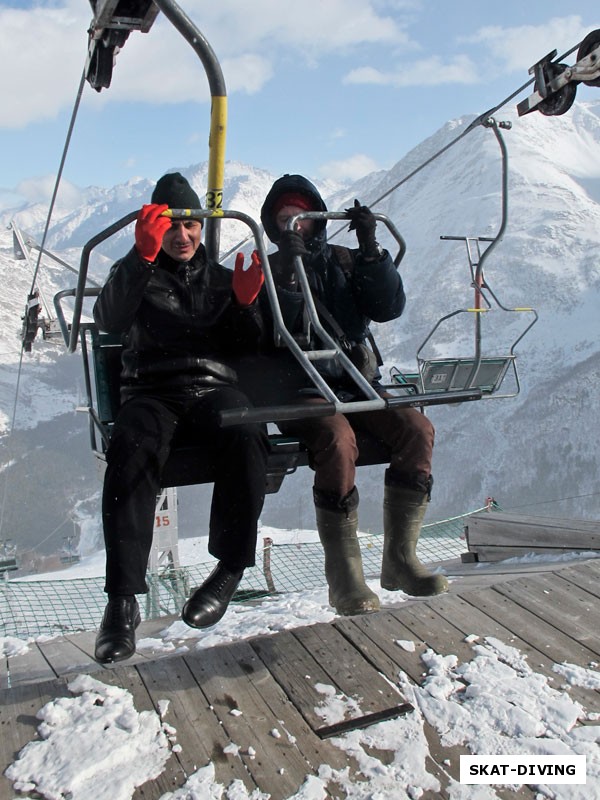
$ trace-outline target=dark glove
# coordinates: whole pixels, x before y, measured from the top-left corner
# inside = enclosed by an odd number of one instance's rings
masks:
[[[136,249],[141,258],[149,262],[155,262],[160,251],[164,235],[171,226],[171,219],[160,215],[169,208],[167,204],[144,204],[138,215],[135,227],[135,243]]]
[[[251,253],[251,261],[249,267],[245,270],[243,269],[244,259],[244,253],[237,253],[232,280],[232,289],[237,302],[242,306],[246,307],[251,305],[257,297],[264,282],[264,276],[261,265],[261,260],[256,250]]]
[[[281,233],[278,245],[282,262],[289,264],[293,264],[294,257],[299,256],[304,256],[309,254],[301,234],[298,231],[286,230]]]
[[[345,210],[348,219],[350,219],[349,231],[355,230],[360,250],[362,255],[367,258],[379,258],[381,251],[375,237],[376,225],[376,221],[375,217],[368,207],[360,204],[356,198],[353,207]]]

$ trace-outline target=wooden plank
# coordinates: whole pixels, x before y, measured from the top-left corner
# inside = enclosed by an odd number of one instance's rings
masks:
[[[570,550],[591,550],[600,549],[600,526],[598,522],[583,520],[564,520],[553,518],[518,516],[492,512],[471,517],[465,527],[469,550],[483,546],[511,547],[515,545],[520,547],[563,548]]]
[[[464,634],[436,611],[429,603],[422,603],[400,609],[396,614],[416,637],[422,640],[428,648],[442,655],[455,655],[462,661],[470,661],[474,653],[469,645],[465,640]]]
[[[121,687],[132,695],[134,707],[138,713],[144,711],[157,712],[153,702],[141,677],[134,667],[126,666],[119,666],[92,677],[103,683]],[[166,792],[171,792],[185,781],[185,775],[177,759],[172,755],[167,761],[161,774],[135,789],[132,800],[159,800]]]
[[[74,672],[89,671],[91,667],[99,668],[95,661],[90,662],[89,656],[73,643],[64,637],[59,637],[46,641],[39,641],[37,645],[55,673],[60,676]]]
[[[9,672],[8,665],[9,661],[8,657],[4,656],[0,656],[0,690],[5,689],[10,687]]]
[[[77,647],[87,656],[90,666],[95,665],[100,669],[102,669],[102,665],[100,665],[95,662],[94,655],[95,642],[97,633],[96,631],[87,631],[87,632],[72,634],[66,634],[65,638],[70,642]]]
[[[250,792],[255,786],[247,771],[238,759],[226,754],[224,750],[230,742],[209,703],[183,658],[175,657],[161,659],[157,661],[139,664],[137,668],[156,709],[160,700],[168,701],[168,709],[164,720],[176,729],[177,740],[181,745],[182,749],[177,758],[184,772],[189,775],[210,762],[214,764],[216,780],[227,787],[233,780],[241,780]]]
[[[71,697],[65,679],[54,680],[20,685],[0,692],[0,798],[12,798],[16,794],[12,788],[12,783],[4,774],[7,767],[15,761],[20,751],[32,740],[40,740],[37,731],[40,721],[36,716],[37,712],[47,703],[58,697]]]
[[[514,626],[518,623],[518,618],[514,618],[512,629],[493,618],[483,609],[465,601],[463,597],[447,594],[435,599],[434,609],[463,633],[466,637],[474,635],[483,643],[487,637],[497,638],[506,645],[516,648],[522,653],[531,669],[546,676],[553,683],[562,680],[553,669],[554,665],[564,659],[556,660],[556,651],[549,652],[547,646],[540,648],[531,642],[531,627],[526,624],[520,625],[517,631]],[[598,701],[596,691],[572,685],[569,689],[569,696],[588,708],[594,708]],[[489,591],[482,594],[493,598],[493,593]]]
[[[380,672],[396,685],[400,671],[404,671],[415,683],[420,683],[423,673],[423,664],[421,658],[427,647],[410,629],[403,625],[399,616],[387,611],[349,618],[338,617],[333,624],[342,634],[348,638],[364,657]],[[403,647],[399,642],[413,642],[414,650]]]
[[[476,544],[471,546],[471,552],[477,556],[477,562],[493,562],[504,561],[508,559],[522,558],[530,554],[543,555],[552,555],[571,554],[575,552],[582,552],[569,547],[543,547],[531,545],[521,546],[508,546],[500,547]]]
[[[402,624],[399,613],[395,615],[389,612],[377,612],[379,613],[349,618],[337,618],[334,623],[335,627],[343,633],[372,665],[396,685],[401,671],[419,685],[424,675],[424,669],[421,656],[429,648],[408,628]],[[459,755],[468,753],[466,748],[444,748],[441,744],[436,729],[423,719],[423,729],[428,745],[427,770],[440,781],[439,798],[447,798],[450,778],[459,781]],[[410,644],[414,644],[414,651]]]
[[[332,624],[372,666],[388,678],[394,685],[398,684],[400,671],[404,672],[419,683],[423,675],[423,665],[419,656],[427,648],[423,643],[415,642],[415,649],[404,648],[398,642],[406,643],[413,638],[411,632],[389,612],[379,612],[362,616],[337,618]],[[424,734],[427,740],[429,752],[426,765],[428,771],[436,777],[441,784],[438,792],[423,792],[423,800],[443,800],[448,797],[449,771],[446,762],[449,756],[449,748],[442,748],[436,730],[422,719]],[[385,764],[385,758],[390,754],[378,751],[377,755]],[[457,756],[456,761],[456,780],[458,780],[458,769],[459,761]],[[420,713],[416,710],[410,713]]]
[[[310,653],[306,651],[297,637],[290,631],[281,631],[275,636],[258,637],[251,640],[251,645],[285,693],[313,730],[322,724],[322,718],[315,713],[315,708],[323,703],[323,695],[314,688],[318,683],[327,684],[331,683],[331,678]]]
[[[441,655],[456,655],[459,661],[466,662],[470,661],[474,655],[470,644],[466,642],[462,631],[453,625],[435,610],[431,602],[416,604],[400,610],[398,614],[406,625],[433,650]],[[450,760],[450,764],[454,766],[455,772],[454,776],[457,781],[456,769],[460,764],[459,755],[471,753],[463,744],[452,747],[443,746],[434,742],[433,749],[437,759]],[[515,798],[533,798],[537,795],[529,786],[523,785],[517,790],[500,796]]]
[[[8,681],[10,686],[15,686],[25,683],[43,682],[48,680],[52,680],[58,677],[57,673],[53,669],[37,645],[30,642],[26,653],[12,656],[8,659]]]
[[[287,729],[289,713],[285,708],[286,699],[249,643],[240,642],[235,645],[210,648],[197,655],[184,657],[210,703],[231,743],[239,747],[239,758],[251,774],[260,790],[268,793],[273,800],[282,800],[297,792],[312,769]],[[269,704],[264,702],[268,692]],[[305,735],[311,735],[307,728]]]
[[[307,650],[317,661],[327,674],[331,683],[341,692],[358,703],[362,714],[373,713],[403,703],[406,699],[386,681],[347,639],[335,627],[325,624],[317,624],[309,627],[298,628],[292,632]]]
[[[525,515],[512,512],[485,512],[467,517],[467,525],[475,524],[477,526],[494,524],[521,526],[524,531],[529,527],[536,528],[577,531],[600,534],[600,523],[596,520]]]
[[[562,579],[567,580],[599,598],[600,596],[600,558],[596,561],[586,562],[567,567],[563,569],[557,574]]]
[[[512,631],[517,632],[526,631],[529,644],[541,653],[546,653],[558,663],[566,661],[585,667],[596,658],[595,653],[560,630],[558,630],[547,620],[500,591],[501,587],[510,586],[508,582],[486,590],[471,590],[460,595],[471,607],[477,608]]]
[[[381,613],[345,620],[336,620],[336,627],[341,627],[368,659],[392,680],[397,682],[398,666],[419,685],[425,674],[421,655],[430,648],[442,655],[448,654],[445,644],[433,647],[424,641],[429,635],[424,637],[416,630],[421,627],[421,634],[429,629],[431,619],[437,616],[424,602],[403,606],[393,612]],[[460,772],[460,756],[470,754],[467,747],[460,745],[450,747],[441,744],[438,732],[427,720],[423,719],[423,730],[428,744],[429,754],[427,768],[441,783],[440,797],[447,797],[450,779],[459,782]],[[515,793],[505,794],[495,788],[499,797],[530,798],[534,796],[527,786]],[[453,627],[444,623],[440,618],[437,622],[438,627],[450,632]],[[397,644],[413,641],[415,650]],[[454,639],[465,638],[457,632],[453,632]]]
[[[600,610],[598,606],[597,598],[572,584],[566,588],[556,580],[550,581],[546,578],[532,578],[500,584],[494,589],[511,598],[549,623],[557,630],[562,631],[594,652],[596,656],[600,655],[600,636],[597,629],[597,622]]]
[[[260,695],[264,704],[276,719],[285,723],[285,731],[290,741],[294,741],[315,774],[325,759],[328,764],[340,769],[348,766],[347,757],[336,748],[320,741],[315,737],[312,730],[281,687],[269,672],[267,667],[252,647],[252,641],[236,643],[230,647],[235,649],[234,656],[238,661],[247,677]]]

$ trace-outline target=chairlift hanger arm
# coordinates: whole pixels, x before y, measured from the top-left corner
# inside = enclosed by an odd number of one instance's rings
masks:
[[[217,57],[206,38],[174,0],[90,0],[95,13],[90,30],[90,44],[91,52],[86,69],[87,80],[97,89],[107,88],[110,84],[114,51],[121,47],[131,30],[148,32],[159,10],[192,47],[202,63],[208,81],[211,94],[211,108],[207,189],[205,201],[208,209],[215,212],[223,208],[223,197],[226,131],[227,117],[227,96],[225,80]],[[203,239],[210,258],[217,260],[219,252],[219,214],[208,217]],[[93,52],[107,62],[106,69],[110,71],[106,82],[101,75],[95,86],[92,59]],[[118,40],[103,41],[104,32],[114,30]],[[119,10],[128,10],[128,16],[119,17]],[[111,51],[107,54],[102,51],[107,48]]]
[[[475,292],[473,308],[460,308],[441,317],[417,349],[418,374],[416,383],[424,394],[429,384],[431,391],[446,391],[456,385],[466,389],[480,387],[487,397],[510,397],[514,394],[496,394],[508,370],[512,367],[518,394],[520,387],[515,360],[515,348],[517,344],[537,321],[537,313],[531,307],[509,308],[501,304],[484,278],[484,263],[502,239],[507,225],[508,213],[508,152],[500,129],[510,129],[510,123],[498,122],[490,116],[482,125],[492,129],[500,146],[502,162],[501,221],[498,231],[494,237],[444,236],[439,238],[446,241],[463,241],[466,245],[472,286]],[[504,311],[533,313],[532,320],[513,343],[508,354],[494,357],[484,356],[482,350],[482,321],[484,314],[493,311],[488,293],[498,307]],[[450,319],[465,313],[474,313],[474,353],[466,357],[428,358],[422,356],[425,348],[441,325]],[[487,247],[481,252],[480,243],[486,243]],[[481,378],[485,372],[488,380]]]
[[[204,36],[174,0],[153,0],[176,29],[192,47],[203,64],[211,94],[211,111],[209,141],[209,158],[206,195],[205,199],[207,210],[220,211],[223,207],[223,198],[227,110],[227,93],[224,77],[218,60],[212,48]],[[218,260],[220,245],[220,220],[218,214],[207,217],[204,235],[204,243],[209,257]]]

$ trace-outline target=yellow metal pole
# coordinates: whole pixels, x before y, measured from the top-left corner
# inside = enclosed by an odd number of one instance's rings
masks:
[[[218,60],[212,48],[204,36],[174,0],[154,0],[156,5],[193,48],[203,64],[209,84],[212,99],[209,141],[209,161],[206,203],[208,208],[215,212],[214,216],[206,220],[204,235],[204,244],[210,258],[218,259],[220,246],[220,224],[219,213],[223,206],[224,171],[227,112],[227,95],[224,77]]]
[[[209,151],[210,155],[209,162],[206,198],[206,207],[217,214],[223,209],[223,195],[227,115],[227,96],[212,96],[211,119],[209,139]]]

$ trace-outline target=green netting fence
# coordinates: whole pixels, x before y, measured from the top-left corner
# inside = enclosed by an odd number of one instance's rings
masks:
[[[52,636],[97,629],[106,603],[106,596],[103,591],[104,581],[102,577],[54,580],[0,580],[0,635],[28,638],[46,635]],[[246,570],[233,602],[258,602],[260,598],[317,588],[325,585],[323,550],[319,542],[275,544],[269,539],[264,539],[262,548],[257,552],[256,566]],[[182,606],[192,589],[200,585],[213,569],[215,561],[167,569],[147,576],[149,591],[140,605],[143,619],[179,614]],[[466,518],[487,509],[482,508],[464,515],[425,525],[416,550],[423,563],[438,562],[459,557],[466,549],[464,530]],[[360,537],[366,579],[377,578],[380,573],[383,543],[383,534],[367,534]]]

